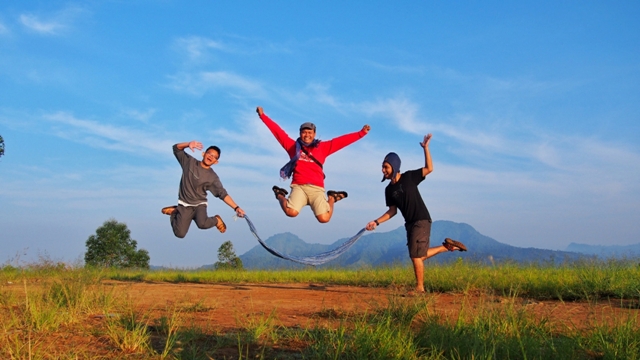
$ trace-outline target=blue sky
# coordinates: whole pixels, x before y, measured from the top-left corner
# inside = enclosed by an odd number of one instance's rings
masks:
[[[639,2],[497,2],[355,2],[319,1],[225,2],[142,1],[35,1],[3,2],[0,6],[0,135],[5,139],[6,151],[0,162],[0,262],[30,260],[42,256],[73,263],[84,256],[85,242],[103,222],[112,218],[127,224],[139,247],[149,250],[153,265],[188,267],[214,263],[221,243],[231,239],[239,254],[257,245],[244,221],[233,221],[231,209],[210,195],[209,214],[221,214],[229,226],[226,234],[191,227],[186,239],[176,239],[160,208],[176,203],[180,168],[170,149],[173,143],[194,140],[222,147],[221,162],[214,167],[232,197],[248,212],[263,238],[289,231],[312,243],[328,243],[350,236],[385,211],[380,165],[385,153],[395,151],[402,157],[402,170],[418,168],[424,163],[419,143],[425,133],[433,133],[431,148],[435,169],[419,187],[434,219],[468,223],[482,233],[506,244],[562,250],[571,242],[623,245],[640,242],[640,39]],[[326,166],[326,189],[347,190],[350,196],[338,205],[331,223],[318,225],[308,207],[294,220],[281,213],[270,189],[273,185],[288,186],[278,180],[278,169],[289,159],[254,112],[258,105],[294,137],[302,122],[315,122],[319,138],[327,140],[371,124],[369,136],[329,157]],[[390,231],[404,224],[400,215],[377,230]]]

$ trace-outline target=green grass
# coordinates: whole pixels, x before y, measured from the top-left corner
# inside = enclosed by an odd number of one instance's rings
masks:
[[[331,359],[640,359],[640,329],[637,311],[623,312],[611,322],[595,319],[583,330],[552,327],[550,319],[536,318],[525,306],[514,306],[516,297],[613,303],[637,310],[640,298],[640,265],[626,261],[594,261],[560,265],[513,265],[487,266],[461,261],[445,265],[427,265],[425,272],[425,286],[430,292],[482,293],[502,296],[514,301],[480,304],[471,310],[463,301],[458,317],[452,320],[432,311],[430,296],[413,299],[391,297],[387,305],[375,307],[367,313],[338,314],[332,327],[310,324],[306,327],[287,328],[277,322],[277,310],[267,314],[237,317],[237,332],[220,333],[205,326],[190,323],[188,314],[214,311],[201,300],[187,305],[174,303],[151,314],[140,314],[130,301],[103,284],[103,280],[210,283],[308,283],[376,287],[413,287],[414,280],[411,268],[399,267],[353,270],[338,269],[275,271],[175,270],[149,271],[106,269],[88,269],[47,262],[21,267],[4,266],[0,271],[0,359],[17,359],[127,358],[136,359],[280,358]],[[72,346],[51,339],[66,339],[71,333],[90,340]],[[97,314],[102,321],[87,321]],[[327,309],[327,318],[334,314]]]
[[[541,300],[545,299],[560,300],[592,300],[608,298],[637,298],[640,294],[640,266],[637,262],[609,260],[610,261],[587,261],[561,265],[534,265],[506,264],[498,266],[480,265],[476,263],[459,261],[451,264],[428,264],[425,268],[425,289],[437,292],[461,292],[475,289],[492,292],[498,295],[507,295],[516,292],[522,296]],[[172,270],[150,271],[122,270],[105,270],[99,275],[106,279],[129,281],[156,281],[178,283],[186,282],[195,283],[316,283],[370,287],[387,287],[391,286],[408,287],[413,286],[415,281],[412,270],[408,267],[396,266],[358,270],[346,269],[318,269],[265,271],[261,270],[244,271],[222,270]]]

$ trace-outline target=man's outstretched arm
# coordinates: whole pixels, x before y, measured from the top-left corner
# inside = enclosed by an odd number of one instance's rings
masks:
[[[324,142],[330,145],[328,154],[332,154],[364,137],[366,135],[367,135],[371,128],[369,125],[364,125],[360,131],[340,136],[326,142]]]
[[[389,209],[381,216],[377,219],[370,222],[366,225],[366,230],[370,231],[375,229],[379,224],[388,220],[395,216],[397,213],[397,207],[395,206],[389,206]]]
[[[425,135],[423,140],[420,144],[422,148],[423,146],[425,158],[425,165],[422,169],[422,176],[424,177],[433,171],[433,166],[430,152],[429,147],[429,143],[432,136],[432,134],[428,133],[430,134]]]
[[[189,148],[194,152],[196,151],[194,150],[201,150],[203,149],[203,145],[199,142],[194,140],[194,141],[179,143],[174,145],[177,149],[178,150],[183,150],[188,147]]]
[[[228,205],[232,208],[233,208],[236,213],[237,217],[244,217],[245,213],[244,210],[239,207],[231,197],[230,195],[226,195],[222,200]]]
[[[262,107],[258,106],[256,109],[256,111],[263,122],[272,133],[276,139],[281,145],[284,149],[288,151],[294,145],[295,141],[276,123],[267,116],[264,112]]]

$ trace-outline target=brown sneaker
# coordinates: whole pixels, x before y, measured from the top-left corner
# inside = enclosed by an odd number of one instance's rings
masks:
[[[454,250],[463,251],[467,251],[467,250],[466,246],[462,243],[458,241],[449,238],[445,238],[445,239],[442,245],[449,251],[456,251]]]
[[[177,206],[170,206],[162,208],[161,213],[167,215],[171,215],[177,208]]]
[[[213,217],[217,218],[218,222],[217,221],[216,228],[222,233],[224,233],[226,230],[226,226],[222,219],[219,215],[216,215]]]

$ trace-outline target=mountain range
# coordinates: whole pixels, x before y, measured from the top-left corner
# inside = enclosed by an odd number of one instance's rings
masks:
[[[468,248],[468,252],[443,253],[430,258],[428,262],[444,262],[453,261],[459,258],[488,263],[514,262],[548,262],[559,263],[576,260],[586,255],[573,251],[560,251],[532,248],[524,248],[508,245],[481,234],[468,224],[449,221],[436,221],[432,224],[431,237],[431,246],[438,246],[447,237],[463,242]],[[339,257],[319,267],[343,267],[348,268],[373,267],[396,264],[408,264],[409,260],[406,242],[406,233],[403,226],[388,232],[377,232],[367,233],[346,252]],[[305,242],[296,235],[288,232],[274,235],[265,240],[268,246],[282,253],[297,256],[309,256],[321,253],[335,248],[348,239],[340,239],[329,245],[321,244],[310,244]],[[306,266],[278,258],[270,254],[258,244],[254,248],[239,256],[247,269],[292,269],[303,268]]]
[[[576,243],[571,242],[567,247],[565,251],[576,252],[584,254],[597,256],[603,258],[631,258],[640,257],[640,243],[629,245],[592,245]]]

